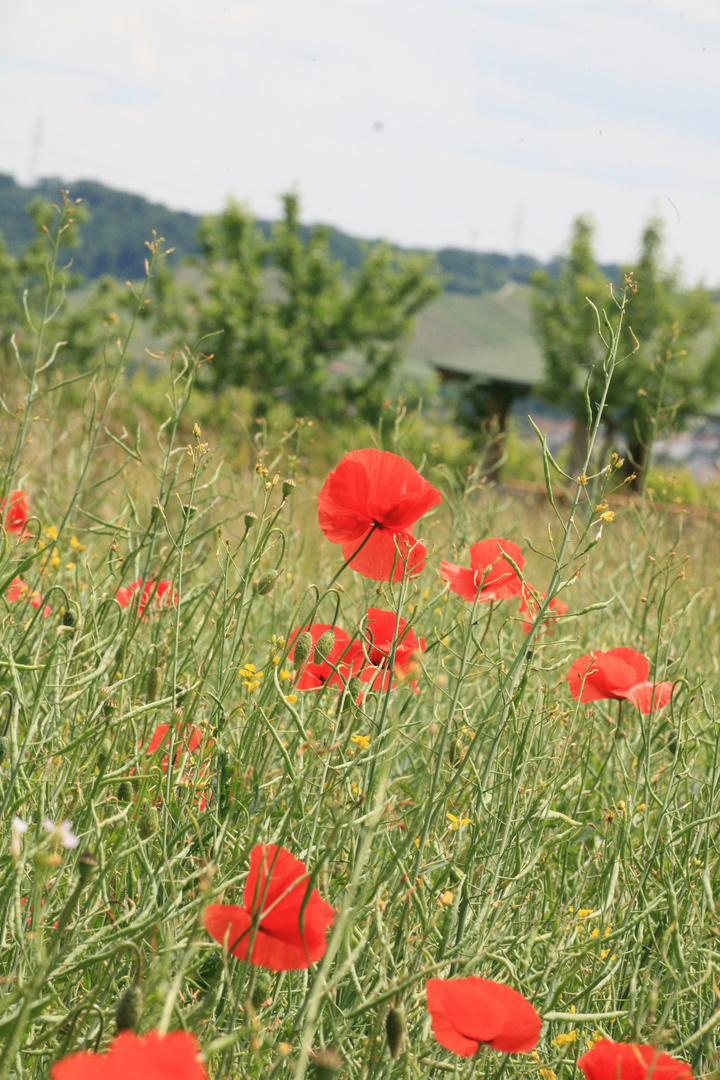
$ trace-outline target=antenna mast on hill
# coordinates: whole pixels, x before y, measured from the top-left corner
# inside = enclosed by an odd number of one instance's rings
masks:
[[[35,125],[31,145],[29,168],[29,187],[35,187],[38,180],[38,171],[40,155],[43,137],[43,130],[44,126],[42,117],[38,115]]]

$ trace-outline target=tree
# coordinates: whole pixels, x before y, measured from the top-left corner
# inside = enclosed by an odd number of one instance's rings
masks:
[[[609,390],[605,412],[606,452],[614,440],[627,458],[627,474],[636,474],[633,486],[641,489],[649,466],[653,443],[660,430],[680,429],[720,393],[720,347],[714,325],[715,313],[711,298],[704,289],[682,290],[676,271],[662,267],[662,222],[652,219],[643,230],[639,260],[631,272],[638,286],[628,313],[629,330]],[[545,357],[547,374],[541,391],[547,400],[568,406],[575,420],[570,470],[574,476],[584,460],[585,434],[587,425],[583,386],[589,374],[590,403],[598,403],[605,377],[601,367],[605,348],[599,336],[595,312],[587,299],[613,316],[608,287],[595,261],[592,249],[592,225],[582,216],[574,222],[569,256],[555,282],[544,271],[534,274],[533,321]]]
[[[162,325],[170,326],[181,308],[184,312],[186,336],[214,335],[208,349],[214,355],[208,373],[215,388],[231,384],[251,387],[261,409],[278,397],[289,400],[296,412],[330,416],[342,413],[349,404],[365,417],[377,416],[416,313],[441,290],[430,257],[394,254],[385,244],[369,248],[362,267],[346,278],[342,265],[330,256],[328,231],[318,228],[303,236],[297,197],[290,194],[283,197],[283,218],[266,237],[248,212],[232,201],[221,215],[203,220],[200,230],[202,288],[193,293],[175,294],[166,275],[158,280],[158,314]]]

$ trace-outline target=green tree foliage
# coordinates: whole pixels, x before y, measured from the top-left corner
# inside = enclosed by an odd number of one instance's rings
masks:
[[[159,326],[168,328],[181,316],[184,335],[199,339],[212,336],[207,349],[214,356],[206,371],[215,387],[239,385],[251,388],[261,408],[277,398],[287,399],[298,413],[332,417],[352,406],[364,417],[377,416],[416,313],[441,290],[429,256],[399,255],[383,244],[371,246],[361,267],[347,278],[340,263],[330,255],[328,231],[319,228],[303,235],[296,195],[283,197],[283,217],[266,237],[248,212],[234,202],[219,216],[204,219],[200,228],[202,288],[177,292],[168,274],[158,276],[156,298]]]
[[[662,222],[652,219],[642,233],[639,261],[625,272],[632,275],[638,287],[630,308],[625,356],[613,375],[605,415],[606,449],[615,441],[626,452],[628,473],[637,473],[636,486],[641,486],[651,456],[654,439],[662,431],[681,428],[692,417],[700,415],[720,392],[720,351],[715,324],[715,310],[709,295],[703,289],[682,290],[676,271],[665,269],[662,260]],[[583,457],[586,426],[585,381],[593,408],[597,402],[604,377],[602,367],[605,351],[593,305],[613,319],[614,310],[609,286],[595,260],[592,246],[593,230],[589,219],[580,216],[573,225],[569,255],[555,281],[544,270],[533,274],[533,323],[546,360],[546,377],[541,391],[548,401],[568,407],[575,419],[575,435],[571,452],[571,471],[575,471]]]

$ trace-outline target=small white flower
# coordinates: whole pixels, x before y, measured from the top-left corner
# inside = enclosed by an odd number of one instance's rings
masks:
[[[43,823],[45,830],[51,834],[50,839],[52,846],[56,847],[61,846],[67,849],[71,849],[76,848],[79,844],[79,838],[72,832],[71,823],[67,820],[63,820],[60,824],[55,824],[51,819],[45,819]]]
[[[11,835],[10,852],[13,858],[17,859],[20,858],[22,851],[22,837],[29,827],[17,814],[13,819],[11,825]]]

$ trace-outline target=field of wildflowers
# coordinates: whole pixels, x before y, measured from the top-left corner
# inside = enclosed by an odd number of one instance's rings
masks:
[[[201,430],[192,418],[192,387],[201,354],[187,351],[167,359],[167,417],[149,450],[147,431],[133,439],[112,424],[130,339],[112,347],[88,378],[82,410],[63,423],[69,383],[55,373],[51,318],[57,289],[50,255],[44,306],[28,315],[35,342],[2,400],[5,416],[0,468],[0,1078],[177,1078],[430,1076],[483,1074],[558,1080],[580,1069],[589,1080],[671,1080],[715,1074],[719,997],[720,742],[713,691],[718,677],[717,542],[706,523],[661,516],[641,502],[614,516],[619,459],[591,466],[604,401],[590,402],[586,468],[578,478],[563,476],[539,436],[549,502],[532,513],[480,484],[477,477],[405,458],[400,427],[382,445],[349,449],[325,477],[305,475],[302,420],[273,440],[259,427],[251,476],[222,469],[224,431]],[[606,388],[621,357],[619,329],[607,339]],[[633,283],[616,305],[622,322]]]

